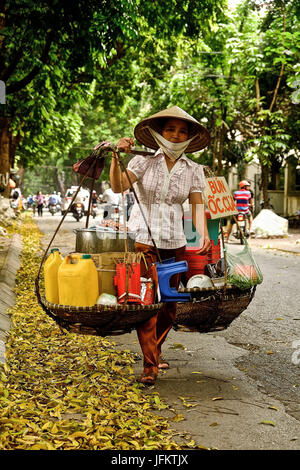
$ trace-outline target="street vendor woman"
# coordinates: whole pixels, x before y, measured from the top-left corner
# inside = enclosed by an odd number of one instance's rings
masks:
[[[209,144],[210,138],[208,131],[194,118],[177,106],[156,113],[140,122],[133,130],[136,140],[148,148],[157,150],[153,156],[136,156],[131,159],[127,168],[128,173],[146,217],[156,248],[154,246],[137,203],[133,206],[128,224],[129,231],[136,233],[135,246],[136,252],[143,252],[147,266],[141,265],[141,277],[151,264],[158,261],[157,248],[162,260],[173,258],[177,261],[183,260],[186,242],[182,220],[183,212],[182,205],[187,199],[192,208],[192,222],[198,233],[204,233],[204,242],[198,254],[207,254],[210,244],[205,216],[200,219],[198,209],[203,206],[202,192],[205,186],[203,166],[186,157],[185,151],[191,153],[201,150]],[[176,302],[165,303],[158,313],[137,328],[138,339],[143,353],[144,370],[139,382],[146,384],[154,384],[159,370],[169,368],[168,362],[162,358],[161,348],[175,319],[176,313]],[[117,159],[112,158],[110,170],[111,189],[116,193],[127,190],[130,186],[126,173],[122,173],[121,179]],[[117,148],[129,154],[134,143],[134,139],[125,137],[120,139]],[[180,274],[171,278],[171,287],[179,287]]]

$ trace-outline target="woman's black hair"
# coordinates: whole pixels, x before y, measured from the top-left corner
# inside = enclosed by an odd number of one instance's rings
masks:
[[[173,118],[171,118],[168,117],[164,118],[159,118],[155,121],[157,121],[157,129],[154,130],[157,130],[161,135],[161,133],[167,122],[168,121]],[[190,137],[191,127],[192,127],[188,121],[185,121],[187,125],[188,130],[188,134]],[[173,119],[178,119],[176,118]],[[180,118],[178,118],[179,119],[180,121]]]

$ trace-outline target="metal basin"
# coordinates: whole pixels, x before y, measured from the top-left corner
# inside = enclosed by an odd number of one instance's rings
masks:
[[[75,229],[74,232],[76,235],[76,241],[75,252],[82,253],[92,254],[106,252],[125,252],[125,236],[124,232],[106,231],[107,230],[83,228],[84,229]],[[127,232],[127,250],[134,252],[135,250],[135,234],[132,232]]]

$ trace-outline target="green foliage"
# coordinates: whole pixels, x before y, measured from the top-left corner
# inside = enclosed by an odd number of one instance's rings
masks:
[[[206,0],[199,3],[192,0],[132,1],[79,1],[71,8],[64,2],[32,2],[28,0],[7,1],[6,25],[3,30],[4,45],[0,51],[5,65],[0,71],[7,82],[8,91],[6,113],[11,117],[11,130],[22,138],[17,153],[19,161],[27,167],[44,164],[65,168],[87,155],[96,144],[104,139],[116,143],[121,136],[133,136],[133,129],[139,120],[163,108],[176,104],[197,118],[211,131],[212,141],[210,148],[190,157],[214,168],[217,159],[223,173],[230,164],[237,164],[240,168],[257,155],[263,165],[272,166],[276,161],[282,164],[290,151],[299,147],[299,107],[296,102],[300,86],[299,49],[299,0],[271,0],[263,4],[259,0],[243,1],[234,12],[224,7],[225,2]],[[108,178],[108,164],[102,177]]]
[[[104,0],[78,0],[75,4],[53,1],[49,2],[26,0],[7,0],[3,15],[2,37],[0,77],[7,84],[7,105],[0,111],[10,118],[10,129],[21,141],[18,151],[18,158],[24,166],[40,164],[55,155],[58,162],[69,161],[70,148],[78,144],[81,137],[79,131],[88,121],[93,122],[90,113],[93,106],[103,109],[101,131],[104,138],[116,138],[110,127],[127,121],[124,114],[131,108],[130,102],[139,100],[144,82],[153,87],[163,68],[167,68],[176,53],[177,38],[181,34],[191,38],[208,31],[214,17],[222,12],[223,1],[217,4],[212,0],[202,1],[202,8],[192,0],[136,1],[118,0],[111,2]],[[86,140],[97,142],[98,128],[88,132],[82,131],[83,141],[80,145],[84,146]],[[135,104],[131,113],[133,120],[140,107]]]

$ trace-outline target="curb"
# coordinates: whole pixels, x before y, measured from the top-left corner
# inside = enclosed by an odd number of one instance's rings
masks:
[[[288,243],[284,242],[280,244],[281,243],[274,243],[274,239],[264,239],[265,243],[254,243],[249,242],[249,246],[252,248],[260,248],[266,250],[279,251],[285,253],[289,253],[295,255],[300,255],[300,245],[296,246],[295,244],[291,244],[288,247]]]
[[[20,257],[22,249],[22,237],[18,234],[14,234],[9,245],[4,263],[0,272],[0,363],[5,363],[5,342],[7,333],[10,329],[11,323],[9,315],[7,313],[7,309],[12,308],[15,304],[16,297],[14,291],[16,274],[20,264]]]

